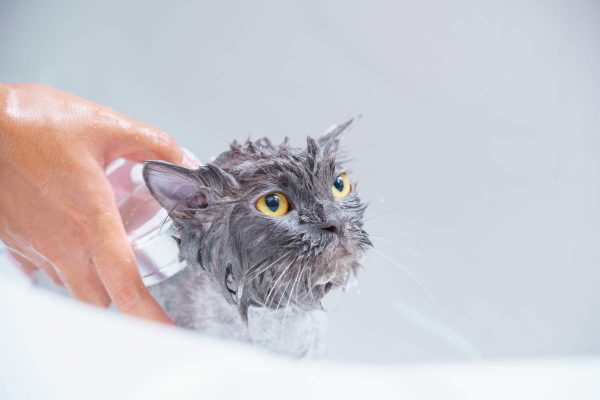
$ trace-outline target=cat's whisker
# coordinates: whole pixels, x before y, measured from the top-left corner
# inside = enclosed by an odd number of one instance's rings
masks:
[[[415,273],[393,259],[381,251],[376,249],[372,249],[374,252],[385,260],[391,263],[396,266],[408,276],[415,281],[420,288],[431,301],[436,302],[434,297],[428,287],[426,283]]]
[[[294,298],[294,301],[297,305],[298,299],[298,295],[300,291],[300,282],[306,268],[306,264],[303,264],[300,269],[300,271],[297,278],[295,283],[296,287],[296,294]],[[289,296],[293,296],[294,292],[294,286],[293,286]],[[288,304],[285,308],[289,307],[289,301],[288,299]]]
[[[308,268],[307,281],[307,288],[311,298],[312,304],[315,305],[317,304],[316,300],[314,297],[314,287],[312,281],[313,268]]]
[[[302,267],[302,271],[300,277],[301,278],[298,283],[300,284],[300,281],[303,281],[302,276],[304,276],[304,272],[308,267],[308,265],[306,264]],[[299,284],[298,289],[296,292],[295,302],[298,303],[298,297],[300,290],[300,286]],[[304,298],[306,297],[306,293],[304,293]],[[302,300],[301,298],[300,300]]]
[[[268,286],[266,290],[267,295],[265,299],[265,306],[269,306],[269,299],[270,295],[274,294],[277,286],[278,281],[282,279],[290,265],[295,261],[293,259],[287,266],[284,262],[279,266],[273,275],[272,279]],[[281,274],[278,273],[281,271]],[[279,274],[279,277],[276,275]],[[275,299],[270,299],[273,300]]]
[[[377,242],[381,242],[396,246],[398,245],[398,243],[393,241],[388,238],[376,235],[370,234],[369,235],[370,239],[374,239]],[[374,243],[375,245],[378,243]]]
[[[252,269],[247,270],[240,280],[240,285],[237,291],[238,298],[240,298],[243,290],[247,283],[253,280],[257,276],[269,269],[273,265],[288,255],[293,251],[290,250],[284,254],[280,257],[265,267],[261,268],[256,268],[253,272]],[[259,263],[257,266],[261,264]]]
[[[306,266],[306,263],[299,268],[297,276],[291,289],[285,309],[281,328],[281,340],[282,344],[284,343],[285,325],[288,311],[289,311],[290,306],[290,302],[293,296],[294,290]],[[277,308],[278,310],[279,308],[279,304]]]
[[[293,289],[295,279],[293,274],[292,272],[292,276],[286,285],[281,296],[277,305],[276,310],[278,310],[283,300],[285,300],[285,295],[291,283]],[[288,295],[288,305],[291,298],[291,295]],[[299,267],[298,272],[299,274],[300,269]]]
[[[423,280],[415,273],[403,265],[399,263],[381,251],[377,249],[372,249],[375,255],[397,267],[412,279],[414,279],[417,283],[424,284]]]
[[[282,272],[279,277],[275,282],[275,283],[271,289],[271,291],[267,293],[267,298],[266,296],[265,304],[268,305],[270,304],[269,300],[270,296],[276,293],[276,289],[278,288],[278,284],[281,280],[287,271],[291,266],[297,259],[298,258],[296,258],[292,260]],[[273,297],[272,299],[271,297],[271,301],[274,301]]]
[[[398,278],[391,273],[380,261],[368,255],[369,260],[375,268],[375,269],[380,275],[380,276],[386,284],[390,286],[394,291],[398,291],[398,295],[402,298],[404,297],[404,293],[403,293],[401,284]]]
[[[420,255],[418,246],[428,245],[428,247],[435,246],[439,246],[447,243],[446,241],[438,240],[426,240],[428,241],[419,240],[418,245],[412,242],[406,238],[401,238],[386,236],[381,236],[373,234],[370,231],[369,236],[371,239],[375,239],[375,242],[380,242],[392,246],[405,248],[405,249],[418,255]],[[376,245],[379,243],[373,243]]]
[[[261,268],[258,268],[253,271],[250,269],[245,273],[248,275],[241,279],[243,280],[241,281],[249,281],[253,279],[257,276],[266,271],[272,266],[279,261],[284,258],[291,253],[292,250],[289,250],[289,251],[265,267]]]
[[[395,213],[402,211],[404,211],[409,208],[414,206],[414,204],[410,204],[410,205],[405,206],[392,209],[370,217],[365,219],[364,220],[365,223],[378,218]]]
[[[369,234],[369,237],[373,243],[373,247],[377,248],[381,248],[382,244],[385,247],[392,247],[396,249],[400,248],[404,250],[409,251],[417,255],[421,255],[412,243],[405,239],[391,238]]]

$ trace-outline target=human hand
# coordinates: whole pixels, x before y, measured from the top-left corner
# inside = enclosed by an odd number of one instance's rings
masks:
[[[32,84],[8,85],[0,83],[0,237],[27,274],[41,268],[56,283],[64,286],[78,299],[101,306],[107,306],[112,302],[124,313],[168,323],[169,319],[144,286],[137,270],[134,254],[128,242],[105,170],[106,165],[120,156],[139,162],[148,159],[160,159],[181,164],[183,154],[170,136],[152,127],[125,117],[107,108],[45,86]]]

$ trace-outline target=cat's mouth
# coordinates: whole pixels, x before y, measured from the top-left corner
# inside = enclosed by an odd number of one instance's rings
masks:
[[[321,301],[331,290],[339,288],[347,288],[353,285],[358,270],[360,266],[359,261],[365,250],[358,241],[354,242],[345,240],[325,248],[323,252],[317,254],[303,253],[277,259],[263,261],[267,268],[261,264],[254,267],[253,271],[263,271],[259,273],[252,272],[247,274],[252,278],[243,287],[243,291],[252,290],[252,296],[256,305],[276,309],[292,306],[305,310],[310,310],[322,308]],[[236,299],[236,291],[229,288],[229,281],[228,288]]]
[[[334,273],[331,275],[323,276],[318,280],[312,290],[322,294],[319,298],[323,297],[327,294],[333,289],[341,288],[346,286],[347,278],[348,274],[346,273],[344,274]]]
[[[357,256],[346,254],[343,256],[339,256],[335,258],[330,258],[323,262],[313,266],[312,276],[307,277],[306,290],[303,296],[298,298],[294,305],[307,309],[321,307],[320,301],[332,290],[340,288],[347,288],[355,278],[357,270],[359,266]]]
[[[333,288],[346,286],[345,285],[349,278],[350,272],[348,268],[344,267],[342,268],[334,266],[335,267],[327,269],[325,273],[323,273],[315,283],[315,286],[323,286],[327,292]]]
[[[284,273],[275,273],[265,280],[260,291],[264,294],[261,302],[263,306],[276,309],[292,305],[307,310],[320,308],[322,298],[333,289],[346,287],[348,283],[355,274],[358,264],[355,257],[346,257],[308,262],[297,261],[290,264],[282,263],[282,266],[275,267],[275,271],[288,270]]]

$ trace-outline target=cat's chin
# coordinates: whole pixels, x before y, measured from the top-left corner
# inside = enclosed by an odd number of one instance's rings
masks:
[[[315,283],[318,284],[323,284],[330,283],[336,286],[344,286],[354,271],[356,265],[358,265],[359,258],[357,255],[350,252],[345,248],[338,248],[333,254],[324,261],[320,269],[322,271],[321,274]]]
[[[348,267],[338,268],[333,267],[327,273],[323,274],[316,282],[316,286],[324,286],[326,289],[326,293],[330,290],[334,288],[346,286],[345,285],[350,274]]]
[[[359,266],[358,259],[355,255],[350,255],[346,253],[345,255],[337,258],[329,258],[326,263],[322,264],[320,269],[322,272],[312,286],[312,294],[307,298],[317,300],[317,304],[312,305],[319,306],[321,300],[332,290],[340,288],[344,290],[356,284],[356,272]]]

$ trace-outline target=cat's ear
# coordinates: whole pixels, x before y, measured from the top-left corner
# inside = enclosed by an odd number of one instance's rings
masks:
[[[236,186],[234,179],[228,174],[216,167],[211,165],[200,166],[196,171],[173,164],[160,161],[146,161],[143,170],[144,181],[155,199],[168,211],[181,212],[190,209],[205,208],[221,196],[226,190]]]
[[[352,118],[340,124],[335,125],[326,131],[317,141],[318,144],[323,154],[330,155],[334,156],[337,153],[342,135],[352,124],[358,117]]]

